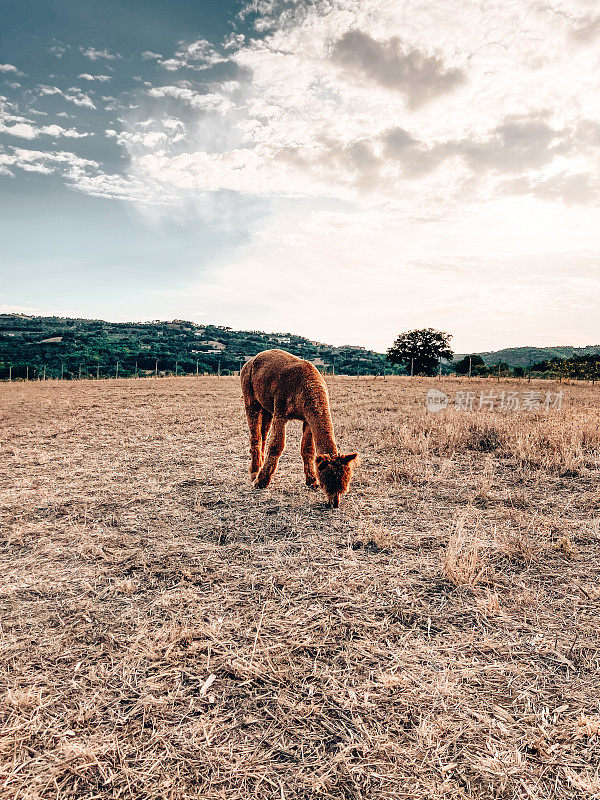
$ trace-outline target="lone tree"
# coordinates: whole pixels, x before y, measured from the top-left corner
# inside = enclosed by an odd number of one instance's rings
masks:
[[[452,335],[430,328],[408,331],[400,334],[392,346],[388,350],[386,356],[387,360],[395,364],[402,364],[415,374],[432,375],[436,372],[440,359],[450,359],[454,356],[449,344]]]
[[[481,372],[482,368],[485,370],[485,363],[482,357],[477,354],[470,354],[472,355],[467,355],[453,365],[457,374],[462,375],[468,374],[470,367],[472,375],[473,374]]]

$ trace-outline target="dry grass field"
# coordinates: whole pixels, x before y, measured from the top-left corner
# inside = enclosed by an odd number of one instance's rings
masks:
[[[362,465],[340,511],[325,508],[324,497],[303,487],[299,423],[289,425],[288,446],[270,488],[259,493],[249,486],[247,431],[237,378],[56,382],[0,385],[1,433],[0,466],[0,799],[115,798],[238,800],[461,798],[600,798],[600,386],[566,386],[561,410],[426,412],[424,395],[431,386],[453,393],[468,386],[463,380],[328,378],[339,449],[361,451]],[[471,381],[469,390],[559,389],[555,386]]]

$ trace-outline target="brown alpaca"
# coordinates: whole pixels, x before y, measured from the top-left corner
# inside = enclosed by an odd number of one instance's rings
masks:
[[[329,506],[339,507],[339,499],[348,489],[357,453],[342,455],[337,452],[326,384],[322,376],[313,364],[282,350],[275,349],[261,352],[245,364],[241,372],[242,392],[250,431],[251,477],[256,488],[264,488],[269,484],[285,445],[285,424],[292,419],[304,421],[301,449],[307,485],[316,489],[317,481],[328,497]],[[270,427],[271,431],[265,458],[265,444]],[[317,470],[315,474],[315,452]]]

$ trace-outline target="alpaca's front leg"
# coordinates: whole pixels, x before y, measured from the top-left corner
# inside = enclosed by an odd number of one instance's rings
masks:
[[[279,458],[285,447],[285,429],[286,421],[284,417],[274,416],[273,419],[267,449],[266,458],[254,482],[255,488],[264,488],[269,485],[272,476],[277,466]]]
[[[305,476],[306,480],[306,485],[312,488],[317,488],[317,477],[315,471],[315,447],[311,429],[308,423],[304,421],[303,426],[303,432],[301,444],[301,454],[303,459]]]

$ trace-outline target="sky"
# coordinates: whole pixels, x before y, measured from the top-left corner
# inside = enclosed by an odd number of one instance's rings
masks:
[[[298,333],[324,342],[386,349],[401,331],[432,326],[451,333],[456,352],[474,352],[514,346],[600,344],[600,8],[596,0],[213,0],[2,0],[0,32],[0,311],[124,320],[183,319],[247,329]]]

